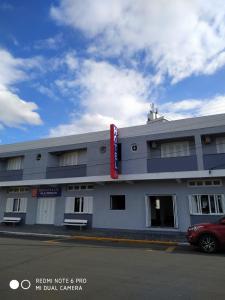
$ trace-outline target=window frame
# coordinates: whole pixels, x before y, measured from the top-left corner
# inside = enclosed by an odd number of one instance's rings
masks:
[[[17,213],[20,212],[21,202],[21,198],[13,198],[13,203],[12,212],[16,213],[15,212]],[[17,200],[17,205],[15,205],[15,203]],[[13,208],[17,207],[16,208],[16,209]]]
[[[23,158],[24,160],[23,156],[16,156],[14,157],[10,157],[7,159],[6,170],[9,171],[18,170],[22,170],[23,168]]]
[[[126,195],[124,194],[122,195],[110,195],[110,210],[117,211],[125,211],[126,209]],[[124,203],[124,208],[113,208],[113,197],[123,197]]]
[[[216,150],[217,154],[220,154],[225,153],[225,136],[221,136],[223,137],[216,137]]]
[[[78,158],[79,154],[78,151],[68,151],[70,152],[66,152],[60,155],[59,160],[59,166],[62,167],[73,166],[77,166],[78,164]]]
[[[190,215],[224,215],[225,213],[225,199],[224,194],[214,194],[212,193],[208,194],[204,193],[206,194],[195,194],[189,195],[189,207]],[[202,210],[202,196],[207,196],[208,200],[209,209],[209,213],[203,213]],[[211,197],[213,197],[215,212],[212,212],[211,203]],[[194,212],[193,207],[194,198],[196,201],[197,212]],[[220,212],[219,211],[219,204],[218,204],[220,199],[221,199],[222,210],[224,211]]]
[[[6,199],[6,203],[5,212],[14,213],[27,213],[27,204],[28,198],[26,197],[10,197]],[[14,203],[17,202],[16,204]]]
[[[18,193],[22,193],[20,194],[24,193],[27,193],[31,190],[27,187],[10,187],[9,189],[8,187],[7,193],[9,194]]]
[[[89,190],[93,190],[94,189],[94,185],[92,184],[71,184],[67,185],[67,188],[66,188],[68,192],[79,191]],[[80,188],[83,187],[84,187],[85,185],[85,188]]]
[[[73,213],[82,213],[83,215],[84,211],[84,197],[82,196],[75,196],[74,199],[74,206]],[[78,203],[79,207],[79,211],[75,211],[76,203],[76,199],[79,199],[79,205]]]
[[[202,180],[200,179],[198,180],[188,180],[187,182],[187,186],[191,188],[194,187],[192,188],[207,187],[220,187],[224,184],[222,184],[222,180],[220,179],[206,179]],[[219,181],[221,183],[217,184],[214,184],[215,181]],[[206,182],[210,182],[211,180],[212,184],[206,184]],[[203,183],[200,185],[196,184],[199,182]],[[189,184],[192,182],[195,184],[193,185]]]
[[[166,158],[181,157],[190,156],[190,145],[189,141],[178,141],[176,142],[167,142],[161,143],[160,148],[160,152],[161,158]],[[181,146],[183,147],[182,151],[177,149],[178,148],[182,147]],[[172,147],[172,151],[171,149]]]

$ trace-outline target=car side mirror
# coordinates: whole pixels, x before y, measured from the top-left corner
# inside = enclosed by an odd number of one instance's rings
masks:
[[[220,222],[221,225],[225,225],[225,219],[222,219]]]

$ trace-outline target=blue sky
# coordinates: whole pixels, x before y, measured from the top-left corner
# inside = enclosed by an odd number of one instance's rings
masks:
[[[170,120],[225,112],[225,2],[218,0],[212,1],[190,0],[172,0],[169,6],[166,0],[114,0],[40,0],[0,0],[0,8],[0,136],[1,143],[10,143],[52,136],[66,135],[110,128],[109,124],[113,122],[120,127],[144,124],[150,103],[155,101],[160,113]]]

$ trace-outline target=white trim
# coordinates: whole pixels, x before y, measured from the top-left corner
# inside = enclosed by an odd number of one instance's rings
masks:
[[[150,213],[150,207],[149,203],[150,205],[149,197],[147,194],[145,197],[145,204],[146,220],[145,219],[146,226],[147,228],[151,226]]]
[[[176,194],[147,194],[145,197],[146,216],[146,227],[150,229],[162,229],[164,230],[166,228],[176,230],[178,230],[179,226],[178,225],[178,217],[177,202],[177,198]],[[172,227],[165,227],[161,226],[157,227],[152,227],[151,220],[151,212],[150,197],[154,197],[156,196],[160,197],[161,195],[162,197],[166,196],[171,197],[173,206],[173,212],[174,222],[174,226]],[[148,207],[148,211],[147,213],[147,209]],[[148,223],[149,225],[148,227],[147,225]],[[148,216],[147,215],[148,213]],[[148,220],[147,218],[148,217]]]
[[[72,197],[66,197],[65,213],[74,214],[92,214],[93,212],[93,197],[91,196],[78,196],[76,195]],[[79,211],[74,212],[75,200],[77,198],[78,198],[82,200],[79,204]],[[81,209],[81,205],[83,202],[83,210]]]
[[[171,121],[167,122],[161,122],[157,123],[150,127],[149,124],[129,127],[125,128],[119,128],[120,136],[121,138],[128,137],[133,137],[147,135],[153,135],[157,136],[157,134],[183,131],[181,136],[190,135],[185,132],[193,129],[210,128],[225,125],[224,118],[225,120],[225,114],[215,114],[217,115],[204,116]],[[3,153],[17,151],[22,151],[32,149],[36,149],[53,147],[67,145],[74,145],[82,143],[92,142],[99,141],[104,141],[109,140],[109,130],[102,131],[82,134],[80,134],[60,137],[43,139],[38,140],[6,145],[0,145],[0,153]]]
[[[174,228],[178,229],[176,228],[180,227],[178,225],[178,217],[177,202],[177,197],[178,196],[174,195],[172,197],[173,202],[173,206],[174,220]]]
[[[222,181],[221,179],[217,179],[213,178],[214,179],[209,179],[201,180],[203,179],[194,180],[196,179],[190,180],[188,180],[187,185],[190,188],[194,188],[209,187],[209,188],[212,187],[221,187],[222,185]],[[219,184],[217,185],[214,184],[214,181],[219,181]],[[211,185],[207,185],[206,182],[209,182],[210,180],[212,184]],[[197,182],[201,182],[202,183],[201,185],[197,185]],[[192,185],[189,183],[194,182],[194,185]]]
[[[223,136],[221,137],[217,137],[216,140],[216,149],[218,154],[223,153],[225,153],[225,137]]]
[[[20,186],[24,185],[28,186],[37,185],[62,184],[78,183],[111,182],[135,181],[142,180],[163,180],[172,179],[177,180],[175,179],[204,178],[225,177],[225,169],[221,169],[219,170],[212,170],[210,175],[208,170],[194,171],[171,172],[155,173],[130,174],[128,175],[120,175],[118,179],[112,179],[109,175],[101,176],[74,177],[72,178],[64,178],[46,179],[30,180],[14,181],[0,182],[0,187],[15,186]]]
[[[43,198],[41,197],[37,199],[38,203],[37,202],[36,220],[36,224],[54,224],[55,220],[55,213],[56,199],[54,198],[47,198],[49,197]],[[42,212],[44,211],[45,213]]]
[[[195,194],[192,194],[188,196],[189,200],[189,209],[190,215],[203,215],[207,216],[220,215],[224,215],[225,211],[225,199],[224,194],[216,193],[199,193]],[[218,212],[218,201],[217,196],[221,196],[222,202],[222,207],[224,211],[221,213],[217,212],[213,213],[211,211],[211,207],[210,196],[213,196],[214,198],[215,208]],[[201,196],[206,196],[204,195],[208,196],[209,209],[209,213],[202,213]],[[199,212],[195,213],[193,207],[193,197],[197,197],[197,208]]]

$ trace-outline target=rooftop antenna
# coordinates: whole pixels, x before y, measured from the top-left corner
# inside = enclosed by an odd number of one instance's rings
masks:
[[[150,106],[150,110],[147,116],[147,123],[148,123],[157,119],[158,117],[158,109],[156,108],[155,107],[154,103],[151,103]]]

